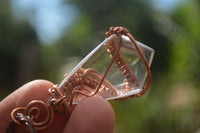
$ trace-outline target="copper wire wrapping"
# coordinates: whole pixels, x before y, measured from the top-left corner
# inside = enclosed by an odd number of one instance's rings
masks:
[[[145,57],[143,53],[138,45],[136,41],[126,28],[122,27],[111,27],[109,32],[106,33],[107,37],[111,36],[112,34],[116,34],[119,38],[120,39],[120,43],[122,43],[121,40],[121,35],[125,35],[126,36],[130,39],[137,51],[142,60],[145,67],[145,69],[147,73],[147,78],[146,85],[145,85],[140,93],[132,95],[133,96],[128,96],[131,97],[139,97],[143,95],[149,87],[151,83],[151,72],[149,66]],[[129,70],[127,70],[127,73],[133,73]],[[121,99],[125,99],[129,97],[124,97],[126,98],[119,98]],[[122,65],[126,66],[126,65],[124,62]],[[123,73],[121,74],[125,76]],[[135,77],[132,78],[135,79]],[[134,76],[133,74],[132,76]]]
[[[117,88],[116,88],[109,82],[105,79],[112,66],[114,62],[121,72],[123,76],[128,83],[132,83],[137,87],[138,83],[137,79],[134,73],[124,59],[120,53],[120,49],[122,45],[122,34],[128,37],[134,46],[138,53],[145,67],[146,72],[147,76],[146,84],[143,88],[140,93],[117,99],[124,99],[130,97],[138,97],[144,94],[149,87],[151,82],[151,74],[149,66],[145,57],[143,53],[135,40],[126,28],[120,27],[111,27],[109,32],[106,33],[107,37],[111,36],[112,34],[116,34],[119,39],[119,45],[116,43],[112,43],[107,45],[107,51],[112,59],[103,75],[101,75],[98,71],[91,68],[85,69],[81,68],[75,73],[65,82],[64,87],[62,91],[56,85],[49,89],[49,92],[51,97],[46,105],[43,101],[37,100],[32,101],[25,107],[20,107],[13,110],[11,114],[11,117],[14,122],[22,126],[24,123],[22,120],[27,117],[33,127],[37,130],[41,130],[46,128],[53,122],[54,113],[64,115],[67,120],[74,109],[74,105],[72,105],[74,99],[77,94],[82,95],[87,97],[96,95],[98,93],[109,93],[107,95],[113,95],[118,92]],[[46,116],[45,116],[44,120],[39,122],[37,121],[41,114],[40,115],[41,110],[39,106],[44,108],[46,112]],[[127,86],[123,86],[125,91],[129,84]],[[108,91],[103,92],[104,88]],[[23,115],[17,115],[18,113]]]
[[[31,101],[26,107],[21,107],[14,109],[11,113],[11,117],[14,122],[20,125],[22,125],[21,120],[25,116],[29,116],[31,118],[33,126],[36,130],[40,130],[44,129],[50,125],[53,119],[53,108],[52,108],[42,101],[40,100],[35,100]],[[45,108],[46,114],[44,115],[46,115],[44,120],[42,121],[37,122],[37,121],[40,117],[41,113],[41,109],[38,107],[37,106],[39,105]],[[19,118],[15,117],[18,116],[15,114],[20,113],[24,115]]]

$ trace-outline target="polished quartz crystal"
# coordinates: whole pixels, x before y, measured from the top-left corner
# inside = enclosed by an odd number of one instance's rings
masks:
[[[120,48],[119,52],[116,52],[118,47],[120,43],[119,38],[114,34],[107,38],[92,51],[67,75],[66,75],[64,79],[58,87],[67,97],[71,93],[76,93],[74,98],[73,103],[77,103],[83,98],[87,95],[91,95],[95,93],[96,88],[100,87],[96,94],[107,100],[121,98],[129,96],[140,93],[143,88],[146,78],[146,71],[142,60],[134,46],[127,36],[122,35],[122,45]],[[153,57],[154,53],[153,49],[139,42],[137,42],[146,59],[146,60],[150,67]],[[115,54],[117,54],[115,59],[106,76],[105,74]],[[105,78],[100,85],[100,83],[104,75],[105,75]]]
[[[129,97],[134,97],[143,95],[150,85],[151,81],[151,76],[150,67],[154,54],[154,50],[147,46],[139,42],[136,42],[128,30],[122,27],[111,27],[109,31],[110,32],[106,32],[107,38],[85,57],[70,73],[65,75],[63,80],[59,85],[55,85],[49,89],[50,97],[47,104],[40,100],[34,100],[28,103],[26,107],[19,107],[14,109],[11,113],[11,117],[14,122],[27,128],[31,132],[35,132],[35,130],[42,130],[50,126],[53,121],[55,114],[62,115],[68,120],[76,104],[78,104],[83,98],[91,96],[99,96],[107,100],[114,99],[123,99]],[[41,111],[46,113],[42,115],[41,117],[40,113]],[[12,124],[8,127],[14,129]]]

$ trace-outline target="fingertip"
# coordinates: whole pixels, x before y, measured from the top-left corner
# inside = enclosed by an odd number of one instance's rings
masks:
[[[115,115],[112,107],[108,102],[103,99],[99,97],[90,97],[86,98],[77,105],[71,115],[64,131],[64,133],[80,133],[78,132],[85,133],[94,133],[92,132],[99,133],[110,133],[113,131],[115,122]]]
[[[1,105],[0,114],[1,119],[0,122],[0,129],[4,131],[5,131],[8,126],[8,125],[11,120],[10,114],[13,109],[17,107],[23,107],[27,105],[27,103],[28,103],[33,100],[42,100],[46,102],[49,96],[48,91],[49,88],[52,87],[53,84],[51,82],[44,80],[35,80],[26,84],[18,89],[14,92],[12,93],[8,96],[2,101],[1,100],[0,107]]]

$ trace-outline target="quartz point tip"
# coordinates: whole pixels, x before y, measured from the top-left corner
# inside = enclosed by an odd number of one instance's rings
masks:
[[[113,63],[109,71],[99,89],[96,95],[100,96],[106,100],[117,99],[130,96],[136,94],[140,93],[143,88],[147,76],[144,64],[136,49],[130,40],[127,36],[122,35],[122,45],[119,51],[116,56],[116,59]],[[101,43],[84,58],[63,80],[58,87],[64,94],[69,94],[72,90],[79,91],[85,94],[93,94],[96,88],[99,84],[103,75],[106,71],[108,66],[112,60],[117,47],[119,46],[120,41],[117,35],[114,34],[107,38]],[[150,68],[154,54],[154,50],[151,48],[137,41],[138,44]],[[75,104],[82,100],[85,96],[81,94],[76,94],[72,103]]]

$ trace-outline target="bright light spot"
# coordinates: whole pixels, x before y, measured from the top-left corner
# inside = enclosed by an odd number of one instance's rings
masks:
[[[75,7],[66,4],[62,4],[63,0],[16,0],[12,0],[12,6],[14,15],[18,18],[22,19],[27,18],[34,28],[35,28],[40,40],[45,44],[50,44],[54,42],[59,39],[66,28],[69,25],[74,22],[75,19],[77,15],[77,11]]]
[[[153,5],[156,7],[154,8],[158,8],[157,9],[165,12],[169,12],[169,13],[180,3],[186,1],[184,0],[151,0]]]

